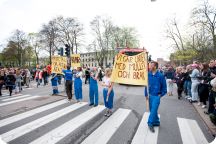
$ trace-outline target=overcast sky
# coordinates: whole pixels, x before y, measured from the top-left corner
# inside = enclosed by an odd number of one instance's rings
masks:
[[[169,55],[172,50],[168,48],[170,44],[166,41],[165,36],[165,25],[168,19],[175,17],[177,17],[177,20],[180,25],[182,30],[187,23],[188,23],[192,9],[203,0],[156,0],[155,2],[151,2],[151,0],[0,0],[0,44],[5,44],[7,39],[16,28],[28,33],[31,32],[38,32],[40,29],[42,24],[47,22],[53,18],[60,15],[67,17],[76,17],[84,24],[85,36],[85,45],[89,44],[91,37],[89,25],[90,21],[97,15],[106,15],[112,17],[113,23],[120,26],[124,26],[135,27],[137,30],[139,35],[140,45],[142,47],[144,46],[152,55],[154,59],[159,57],[163,58],[168,59]],[[216,7],[216,0],[210,0],[215,5]]]

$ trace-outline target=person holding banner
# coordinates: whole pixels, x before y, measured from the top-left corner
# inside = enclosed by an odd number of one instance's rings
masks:
[[[66,82],[65,84],[67,97],[68,97],[68,101],[71,101],[72,99],[72,79],[73,73],[72,75],[72,70],[70,70],[70,66],[67,66],[67,70],[63,70],[61,71],[65,74],[65,78]]]
[[[155,126],[160,126],[160,121],[158,115],[158,110],[160,103],[160,98],[164,96],[167,92],[167,89],[165,77],[164,78],[163,74],[158,71],[158,63],[153,61],[154,62],[151,62],[149,66],[149,70],[150,70],[148,74],[148,87],[149,96],[150,97],[146,96],[146,99],[149,100],[149,104],[150,114],[148,120],[148,124],[150,131],[154,133],[155,132],[154,127]]]
[[[97,68],[95,67],[91,70],[90,75],[90,82],[89,89],[90,87],[89,94],[90,102],[89,106],[95,105],[94,106],[96,107],[98,104],[98,81],[97,83],[98,77]]]
[[[58,78],[56,73],[53,73],[51,78],[51,82],[53,90],[53,94],[51,95],[57,95],[59,93],[58,90]]]
[[[105,76],[103,78],[102,82],[102,86],[104,86],[103,91],[103,95],[105,107],[107,108],[107,110],[105,114],[105,116],[110,117],[108,116],[112,115],[113,102],[114,94],[113,87],[113,83],[111,81],[111,77],[110,79],[112,72],[113,71],[109,68],[108,67],[105,71]]]
[[[80,67],[78,67],[77,70],[75,77],[74,86],[75,95],[77,102],[80,102],[82,99],[82,79],[81,81],[82,73],[82,68]]]

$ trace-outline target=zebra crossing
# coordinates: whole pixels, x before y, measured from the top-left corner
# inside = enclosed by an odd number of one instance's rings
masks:
[[[80,130],[87,125],[93,120],[98,117],[104,117],[103,114],[106,108],[102,105],[95,107],[89,107],[87,102],[83,102],[77,103],[69,102],[65,100],[60,100],[19,114],[9,117],[0,120],[0,137],[3,141],[7,143],[18,144],[22,140],[27,139],[21,143],[25,144],[29,143],[34,144],[47,144],[62,143],[64,139]],[[121,108],[117,108],[114,112],[109,118],[105,118],[105,120],[97,126],[94,130],[87,133],[80,143],[83,144],[105,144],[109,142],[118,131],[125,121],[131,116],[132,110]],[[176,119],[183,144],[207,144],[208,142],[199,126],[195,120],[188,119],[177,117]],[[142,117],[141,121],[139,123],[137,128],[134,132],[134,135],[131,141],[132,144],[157,144],[160,127],[155,127],[155,133],[151,133],[148,128],[147,121],[149,114],[148,112],[145,112]],[[22,95],[24,96],[19,96],[0,100],[1,101],[0,106],[4,106],[12,103],[16,103],[22,100],[28,100],[28,95]],[[48,131],[44,130],[51,124],[55,126]],[[42,132],[42,134],[34,135],[34,134]],[[30,139],[29,134],[33,133]],[[40,96],[38,96],[31,97],[36,98]],[[59,123],[61,118],[62,123]]]

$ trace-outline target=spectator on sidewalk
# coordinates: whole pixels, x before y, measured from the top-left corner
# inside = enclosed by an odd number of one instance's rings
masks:
[[[214,95],[215,91],[214,93],[213,89],[211,89],[208,100],[209,105],[208,103],[208,111],[204,111],[205,114],[208,114],[213,113],[214,109],[215,100]],[[216,71],[215,62],[214,60],[210,60],[209,66],[210,70],[210,71],[208,75],[208,82],[212,82],[210,81],[214,79],[216,75]]]
[[[9,90],[9,95],[12,96],[12,92],[15,87],[16,78],[13,71],[10,71],[8,75],[6,77],[6,86]]]
[[[17,69],[16,72],[16,81],[15,94],[19,93],[19,91],[20,93],[22,89],[21,80],[22,82],[22,77],[20,69]]]
[[[31,74],[29,70],[30,69],[25,69],[26,73],[26,84],[27,88],[29,88],[31,76]]]
[[[206,108],[206,102],[209,96],[209,89],[208,78],[209,68],[207,63],[204,63],[200,65],[201,73],[201,79],[200,79],[201,81],[199,85],[198,86],[198,93],[200,101],[200,102],[197,104],[201,106],[202,104],[202,108]]]
[[[211,75],[215,77],[213,80],[212,79],[210,83],[212,87],[211,92],[212,98],[214,98],[214,102],[216,98],[216,79],[215,75],[216,77],[216,73],[213,75]],[[214,105],[214,107],[211,108],[213,109],[212,113],[210,113],[209,117],[210,115],[210,119],[216,126],[216,104],[214,103],[213,107]]]
[[[44,86],[48,84],[48,76],[49,76],[46,68],[44,68],[42,74],[43,79],[44,83]]]
[[[5,83],[6,77],[4,70],[1,70],[0,73],[0,96],[2,96],[2,88]]]
[[[164,75],[166,79],[167,88],[167,92],[168,96],[172,96],[173,94],[173,87],[174,83],[173,85],[174,77],[175,73],[172,67],[171,66],[168,68],[168,72],[167,70]]]
[[[182,96],[184,82],[182,70],[183,70],[182,67],[178,67],[176,70],[175,79],[177,86],[177,90],[178,98],[179,100]]]
[[[192,99],[190,101],[191,103],[199,101],[198,100],[198,87],[199,83],[200,83],[198,78],[200,77],[200,73],[198,69],[198,65],[197,64],[193,64],[191,65],[193,72],[192,70],[192,74],[190,74],[191,79],[192,83],[191,88]]]

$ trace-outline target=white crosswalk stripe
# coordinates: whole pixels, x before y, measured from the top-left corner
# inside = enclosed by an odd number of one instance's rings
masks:
[[[21,99],[20,99],[13,101],[11,101],[3,103],[0,104],[0,107],[3,106],[7,105],[12,104],[23,101],[37,98],[41,97],[43,96],[32,96],[30,97],[25,98]]]
[[[84,144],[98,144],[107,143],[112,136],[117,130],[119,127],[127,117],[130,114],[131,110],[123,109],[120,108],[106,121],[96,130],[86,139],[81,143]]]
[[[56,143],[66,136],[70,133],[77,129],[80,126],[85,123],[89,120],[91,119],[104,110],[106,108],[103,106],[98,106],[96,107],[91,109],[76,117],[70,121],[57,128],[43,136],[37,139],[30,144],[51,144]]]
[[[67,101],[61,100],[56,102],[30,110],[14,116],[9,117],[0,121],[0,127],[4,128],[9,127],[1,132],[2,133],[0,137],[6,142],[10,142],[24,136],[25,138],[27,133],[38,131],[38,128],[42,129],[46,128],[46,124],[58,122],[60,118],[64,117],[68,118],[64,123],[59,124],[48,131],[44,131],[43,135],[32,137],[32,141],[28,141],[28,143],[35,144],[50,144],[57,143],[66,138],[67,136],[80,129],[80,130],[85,126],[92,120],[100,115],[105,110],[104,106],[100,105],[96,107],[89,107],[81,108],[88,104],[87,102],[75,103],[76,104],[66,105]],[[82,144],[104,144],[108,143],[113,140],[118,133],[122,132],[122,128],[124,129],[125,122],[129,121],[132,111],[129,109],[118,108],[110,117],[100,123],[93,132],[86,133],[87,137],[82,139]],[[208,142],[205,137],[196,121],[188,119],[182,118],[177,118],[177,122],[179,127],[179,130],[183,144],[207,144]],[[158,144],[159,127],[155,127],[155,133],[150,132],[147,122],[149,116],[149,112],[145,112],[137,128],[134,132],[135,134],[132,138],[131,144]],[[40,116],[36,119],[30,120],[24,124],[20,125],[16,124],[17,121],[31,119],[31,116],[45,112],[45,111],[49,113],[44,116]],[[71,120],[67,114],[73,114],[75,111],[76,115]],[[52,112],[47,111],[54,108],[59,110]],[[10,130],[10,125],[14,125],[16,127]],[[15,101],[17,99],[12,99]],[[58,106],[62,106],[58,108]]]
[[[14,116],[1,120],[0,121],[0,127],[7,125],[12,123],[26,118],[42,112],[58,106],[64,104],[68,102],[64,100],[63,100],[50,104],[34,109],[20,114]]]
[[[132,141],[132,144],[157,144],[157,142],[159,131],[159,127],[155,127],[154,130],[155,128],[155,133],[150,132],[149,128],[148,127],[147,120],[148,122],[149,112],[145,112],[142,119],[140,123],[137,131]]]
[[[48,115],[31,122],[17,128],[10,131],[6,133],[2,134],[2,139],[7,142],[8,142],[21,136],[36,129],[37,128],[46,124],[71,112],[77,109],[82,107],[83,106],[87,105],[87,103],[83,103],[79,103],[72,105],[60,110]]]
[[[200,128],[195,120],[193,120],[182,118],[177,118],[178,124],[180,131],[183,143],[184,144],[208,144],[208,142],[205,137]]]
[[[10,96],[9,94],[3,94],[0,98],[0,100],[10,98],[17,96],[21,96],[23,94],[18,94]]]
[[[18,99],[28,97],[31,95],[21,95],[23,96],[10,97],[6,99],[1,100],[3,101],[9,101]]]

